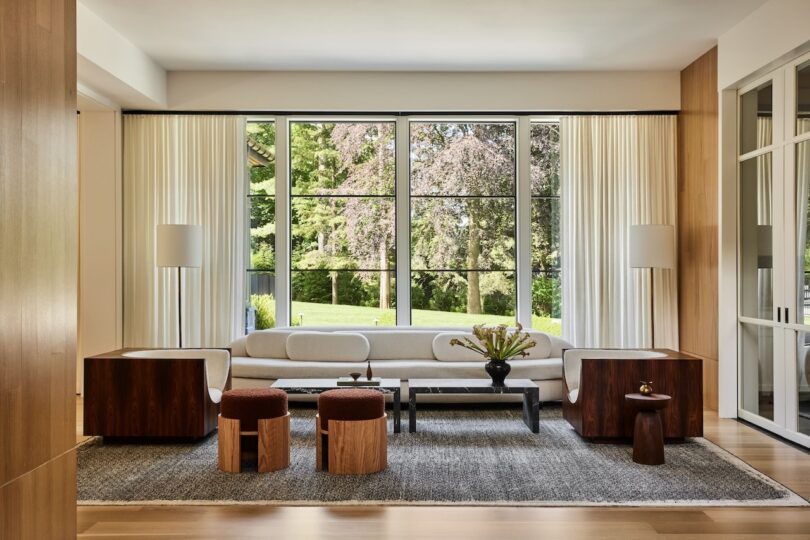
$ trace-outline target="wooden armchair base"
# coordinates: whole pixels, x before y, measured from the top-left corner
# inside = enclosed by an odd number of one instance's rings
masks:
[[[329,420],[327,430],[320,430],[320,418],[316,414],[316,470],[324,469],[333,474],[368,474],[380,472],[387,468],[387,415],[371,420],[357,420],[351,421]]]
[[[290,462],[290,413],[284,416],[270,419],[258,419],[258,431],[241,431],[239,419],[224,418],[220,415],[218,419],[218,468],[224,472],[241,473],[241,436],[258,436],[258,472],[262,473],[280,470],[288,467]]]

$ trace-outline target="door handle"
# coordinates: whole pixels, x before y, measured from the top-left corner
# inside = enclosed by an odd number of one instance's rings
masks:
[[[789,322],[789,308],[786,307],[785,310],[785,323],[788,324]]]
[[[781,307],[777,307],[777,322],[781,322]]]

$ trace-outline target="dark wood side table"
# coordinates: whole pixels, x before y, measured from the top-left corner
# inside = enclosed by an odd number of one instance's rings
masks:
[[[640,464],[651,465],[660,465],[665,463],[663,429],[659,411],[667,407],[671,399],[670,395],[656,394],[646,396],[639,393],[625,394],[625,400],[636,412],[633,442],[633,461]]]

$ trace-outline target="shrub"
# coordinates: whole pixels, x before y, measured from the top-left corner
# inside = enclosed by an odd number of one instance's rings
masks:
[[[275,327],[275,304],[273,295],[269,294],[264,294],[260,295],[251,295],[250,300],[251,305],[256,309],[256,329],[259,330],[273,328]]]
[[[560,318],[561,292],[559,278],[540,275],[535,277],[532,284],[532,310],[535,315],[554,318]]]

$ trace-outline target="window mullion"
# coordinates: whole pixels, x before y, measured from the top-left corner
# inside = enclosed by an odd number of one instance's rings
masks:
[[[396,196],[395,207],[396,285],[396,325],[401,326],[407,326],[411,324],[411,301],[410,290],[411,286],[410,265],[411,250],[410,245],[410,144],[409,121],[404,117],[397,117],[396,122],[395,145],[395,160],[396,166],[395,189]]]
[[[531,210],[532,206],[531,193],[530,154],[531,145],[530,118],[526,116],[518,117],[516,164],[517,177],[516,224],[516,314],[517,322],[528,328],[532,327],[532,251]]]
[[[275,239],[276,313],[276,326],[289,326],[291,306],[290,289],[290,178],[289,125],[286,117],[276,117],[276,180],[275,185],[276,193],[275,203],[276,235]]]

